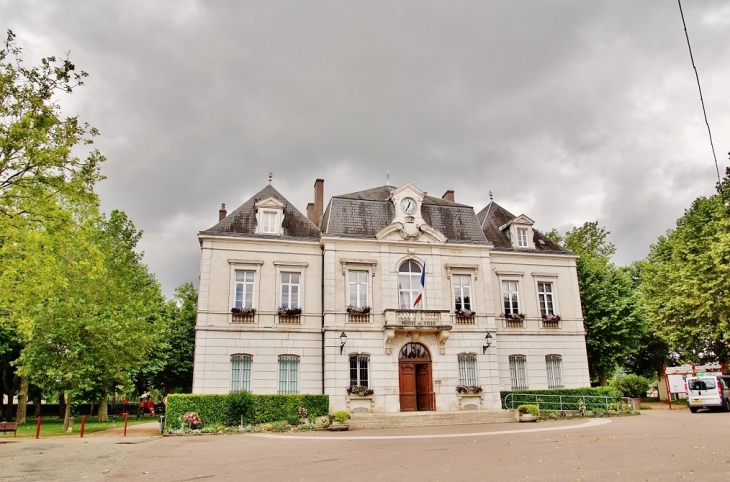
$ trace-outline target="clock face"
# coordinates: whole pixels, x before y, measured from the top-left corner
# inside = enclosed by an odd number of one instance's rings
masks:
[[[408,214],[412,214],[416,211],[417,205],[415,201],[411,198],[404,198],[401,202],[401,207],[404,213]]]

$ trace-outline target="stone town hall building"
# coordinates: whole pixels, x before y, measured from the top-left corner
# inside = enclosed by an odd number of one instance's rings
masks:
[[[385,186],[332,197],[324,211],[324,180],[315,181],[315,202],[308,205],[306,217],[270,184],[228,215],[223,206],[218,224],[198,234],[201,247],[200,276],[193,393],[224,393],[242,389],[257,393],[324,393],[330,395],[330,410],[389,412],[425,410],[500,409],[500,390],[590,386],[575,260],[577,256],[551,241],[533,227],[533,220],[524,215],[514,216],[493,201],[476,214],[472,207],[455,202],[453,190],[440,198],[429,196],[409,182],[399,187]],[[354,384],[374,389],[372,397],[350,397],[345,389]],[[459,395],[457,385],[479,385],[483,390],[480,396]],[[417,301],[425,264],[422,300]]]

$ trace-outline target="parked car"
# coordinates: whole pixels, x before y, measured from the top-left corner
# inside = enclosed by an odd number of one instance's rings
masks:
[[[696,376],[687,377],[688,401],[688,405],[692,413],[696,413],[699,408],[721,408],[723,411],[730,412],[730,376],[714,374],[705,374],[701,373]]]

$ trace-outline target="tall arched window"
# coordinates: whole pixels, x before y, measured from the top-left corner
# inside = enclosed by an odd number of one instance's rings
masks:
[[[415,261],[409,260],[400,265],[399,271],[398,284],[400,309],[413,309],[422,306],[423,301],[419,302],[417,306],[414,306],[414,302],[420,291],[421,287],[420,282],[421,268]]]

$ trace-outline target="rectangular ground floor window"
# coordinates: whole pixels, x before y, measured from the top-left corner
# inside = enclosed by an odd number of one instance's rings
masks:
[[[470,354],[462,354],[458,355],[459,385],[474,386],[478,385],[476,365],[476,355]]]
[[[546,355],[546,364],[548,383],[548,388],[559,388],[563,387],[562,376],[562,359],[560,355]]]
[[[279,357],[279,394],[298,394],[298,375],[299,357],[294,355],[284,355]]]
[[[251,391],[250,383],[251,381],[251,366],[252,356],[243,354],[241,355],[233,355],[231,358],[231,392],[244,391]]]
[[[525,356],[519,355],[513,355],[509,357],[509,363],[511,382],[511,387],[513,390],[518,389],[527,389],[528,387],[526,377],[526,360]]]

